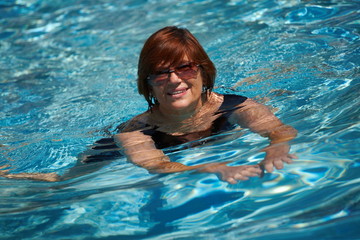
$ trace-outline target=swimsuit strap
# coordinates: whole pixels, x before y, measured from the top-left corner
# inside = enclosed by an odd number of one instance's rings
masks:
[[[239,105],[247,100],[247,97],[242,96],[238,95],[230,94],[226,94],[228,95],[223,95],[224,97],[223,102],[220,107],[217,113],[231,112],[237,109],[242,108],[237,105]]]

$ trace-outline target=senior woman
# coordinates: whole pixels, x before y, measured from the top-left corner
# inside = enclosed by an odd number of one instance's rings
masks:
[[[114,136],[115,142],[124,152],[130,161],[153,172],[164,173],[176,172],[197,169],[203,172],[219,173],[221,179],[230,183],[235,183],[239,180],[244,180],[262,173],[261,165],[237,166],[228,166],[224,163],[217,163],[194,166],[188,166],[175,162],[171,162],[161,149],[167,147],[201,139],[234,128],[237,124],[270,139],[270,145],[265,149],[266,157],[261,164],[268,172],[272,172],[274,166],[278,169],[283,169],[283,163],[291,163],[293,155],[289,154],[290,147],[287,142],[296,136],[296,130],[288,125],[284,125],[267,107],[243,96],[217,94],[213,91],[216,69],[206,53],[195,37],[186,29],[171,26],[161,29],[153,34],[146,42],[141,52],[138,67],[138,89],[140,94],[144,95],[149,105],[149,110],[135,117],[122,126],[121,133]]]
[[[223,95],[213,92],[216,70],[212,62],[196,38],[186,29],[170,26],[159,30],[150,36],[145,43],[140,55],[138,66],[138,91],[148,101],[149,109],[145,112],[136,116],[118,127],[119,133],[107,140],[98,142],[93,151],[100,151],[125,154],[130,162],[156,173],[168,173],[195,170],[202,172],[215,173],[223,180],[233,184],[240,180],[246,180],[250,177],[262,175],[264,168],[269,172],[273,172],[273,168],[282,169],[285,162],[290,164],[295,156],[289,153],[290,146],[287,142],[296,136],[296,130],[288,125],[284,125],[267,107],[251,99],[242,96],[232,95]],[[205,138],[226,131],[233,129],[238,126],[248,129],[270,139],[270,145],[264,149],[266,153],[265,159],[259,164],[255,165],[227,166],[228,162],[204,164],[193,166],[187,166],[177,162],[172,162],[162,149],[189,142],[191,145],[203,143]],[[1,175],[13,178],[27,178],[52,181],[69,178],[76,171],[71,170],[65,176],[59,177],[49,174],[26,175],[7,174],[4,170]],[[107,159],[108,155],[95,153],[94,155],[89,154],[74,168],[85,167],[83,163],[100,161]]]

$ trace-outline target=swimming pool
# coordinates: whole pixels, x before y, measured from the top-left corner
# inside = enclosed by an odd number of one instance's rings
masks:
[[[111,133],[117,124],[147,109],[146,101],[136,93],[136,78],[138,55],[144,41],[152,32],[166,25],[177,25],[189,28],[201,42],[218,68],[216,92],[239,94],[254,98],[269,105],[284,122],[295,127],[299,132],[298,138],[292,141],[292,151],[300,158],[280,171],[233,185],[219,181],[215,175],[186,173],[154,175],[121,159],[113,162],[97,171],[65,182],[51,183],[0,178],[0,239],[265,239],[302,239],[306,238],[331,239],[360,239],[359,220],[360,182],[359,123],[360,1],[340,0],[327,1],[273,0],[251,1],[242,0],[218,1],[214,0],[162,1],[70,0],[66,1],[8,0],[0,2],[0,97],[0,165],[9,165],[13,172],[56,172],[61,174],[75,164],[77,156],[96,140]],[[267,144],[266,140],[248,131],[243,131],[242,137],[237,139],[237,132],[229,133],[228,140],[171,153],[170,158],[188,164],[230,160],[236,163],[261,161],[263,155],[258,151]]]

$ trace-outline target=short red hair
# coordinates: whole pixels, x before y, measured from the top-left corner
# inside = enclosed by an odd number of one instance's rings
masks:
[[[155,72],[157,67],[161,64],[166,64],[170,66],[175,66],[180,65],[185,56],[186,56],[190,61],[200,65],[201,72],[203,80],[203,84],[206,89],[211,91],[213,88],[216,75],[216,69],[214,65],[203,48],[195,37],[186,29],[173,26],[169,26],[159,30],[150,36],[145,43],[141,52],[138,65],[138,78],[137,80],[139,93],[145,97],[150,107],[155,104],[151,94],[151,87],[147,82],[147,78],[150,74]]]

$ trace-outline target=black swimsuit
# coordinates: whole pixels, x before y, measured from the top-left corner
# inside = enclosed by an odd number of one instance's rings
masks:
[[[146,129],[141,131],[146,135],[150,135],[155,143],[155,146],[159,149],[164,149],[170,147],[177,146],[185,143],[194,142],[186,147],[192,147],[197,145],[203,144],[209,140],[199,141],[195,141],[197,140],[219,134],[225,131],[233,130],[236,126],[228,121],[229,117],[234,110],[240,108],[238,105],[244,102],[247,98],[242,96],[234,95],[224,95],[224,100],[218,111],[215,114],[221,115],[215,120],[214,120],[210,128],[206,130],[178,136],[174,136],[157,130],[157,126],[145,125]],[[83,158],[82,162],[95,162],[109,160],[113,160],[123,156],[120,152],[117,145],[115,143],[113,137],[109,138],[103,138],[96,142],[89,152]]]
[[[178,145],[216,135],[222,132],[227,131],[234,129],[237,126],[231,123],[227,120],[233,111],[239,108],[238,105],[245,101],[248,98],[244,97],[235,95],[224,95],[224,100],[218,111],[214,115],[221,115],[215,120],[214,120],[210,128],[206,130],[178,136],[171,135],[157,130],[157,125],[152,128],[142,131],[145,134],[151,136],[155,144],[158,149],[162,149]],[[203,144],[205,142],[198,142],[195,145]],[[151,127],[148,124],[147,127]],[[194,147],[194,144],[190,145]]]

